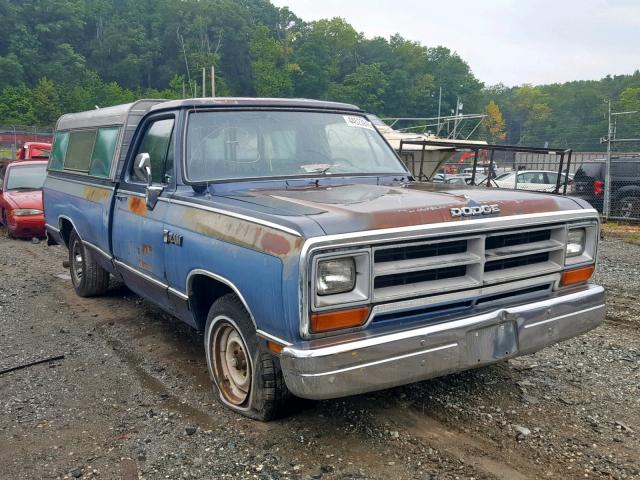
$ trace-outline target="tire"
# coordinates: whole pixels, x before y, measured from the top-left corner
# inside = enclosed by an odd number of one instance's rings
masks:
[[[291,395],[286,387],[278,359],[266,347],[266,343],[257,336],[251,318],[236,294],[227,294],[214,302],[208,314],[204,339],[208,370],[211,378],[217,389],[222,403],[234,411],[248,417],[262,421],[268,421],[282,416],[289,402]]]
[[[89,297],[102,295],[106,292],[109,286],[110,274],[98,264],[95,260],[93,252],[86,248],[75,231],[72,231],[69,240],[69,260],[70,274],[73,286],[77,294],[82,297]]]
[[[618,201],[618,216],[625,219],[640,219],[640,196],[627,195],[622,197]]]
[[[8,238],[13,239],[14,237],[10,229],[7,216],[7,212],[4,208],[1,212],[1,222],[5,229],[6,229],[7,235]]]

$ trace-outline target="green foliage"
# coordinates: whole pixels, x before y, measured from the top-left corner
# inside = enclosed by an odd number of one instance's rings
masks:
[[[174,99],[192,95],[194,82],[200,87],[203,66],[208,75],[212,64],[216,69],[216,95],[299,97],[339,100],[355,104],[381,116],[429,117],[437,115],[439,94],[442,90],[442,115],[450,115],[459,98],[466,114],[487,111],[489,118],[475,135],[493,141],[593,150],[601,148],[598,139],[606,133],[605,100],[611,97],[615,110],[640,110],[640,72],[597,80],[538,86],[525,85],[509,88],[499,85],[485,88],[462,58],[443,46],[428,47],[399,36],[366,38],[340,17],[305,23],[287,8],[277,8],[267,0],[61,0],[0,0],[0,120],[0,124],[29,124],[52,125],[61,113],[108,106],[146,97]],[[211,91],[208,78],[206,95]]]

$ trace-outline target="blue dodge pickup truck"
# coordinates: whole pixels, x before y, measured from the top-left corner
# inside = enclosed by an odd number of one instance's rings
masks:
[[[150,100],[62,116],[58,121],[44,191],[46,225],[49,241],[67,246],[73,287],[80,296],[97,296],[107,291],[111,276],[123,280],[131,290],[203,332],[208,368],[222,402],[235,411],[265,421],[284,411],[290,394],[311,399],[342,397],[414,382],[523,355],[590,330],[604,320],[604,288],[588,283],[595,266],[599,228],[599,215],[582,200],[530,192],[415,182],[396,154],[360,108],[346,104],[308,100],[236,98],[213,98],[172,101]]]

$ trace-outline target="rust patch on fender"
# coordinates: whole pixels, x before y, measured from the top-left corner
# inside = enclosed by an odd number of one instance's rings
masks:
[[[137,215],[142,216],[146,216],[147,212],[147,207],[145,199],[136,196],[132,196],[128,198],[128,210]]]
[[[282,235],[269,232],[265,232],[262,236],[261,241],[261,246],[265,251],[273,253],[277,255],[284,255],[288,254],[291,250],[291,245],[289,241]]]
[[[142,255],[146,255],[152,252],[153,250],[153,249],[152,245],[148,244],[143,244],[141,250]]]
[[[298,251],[303,242],[300,237],[265,226],[222,214],[189,207],[173,208],[168,211],[167,223],[178,225],[206,236],[267,253],[282,258],[286,258]]]
[[[103,188],[90,186],[83,187],[83,197],[90,201],[98,203],[102,203],[108,201],[111,196],[111,191]]]

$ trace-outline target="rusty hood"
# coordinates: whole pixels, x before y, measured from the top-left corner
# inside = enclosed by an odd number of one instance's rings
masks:
[[[424,183],[412,183],[403,185],[346,184],[342,185],[292,187],[280,189],[257,189],[226,195],[234,200],[253,204],[263,212],[269,211],[277,216],[305,216],[315,221],[327,235],[397,227],[459,221],[470,217],[452,215],[451,209],[489,205],[497,205],[500,213],[482,214],[471,218],[494,216],[506,216],[575,209],[583,207],[571,198],[554,195],[494,188],[464,187]]]

